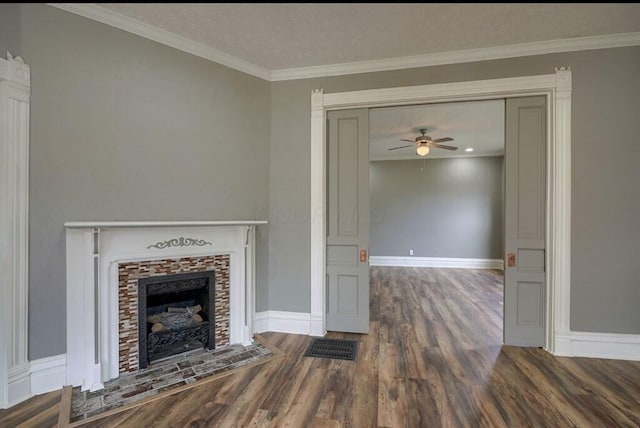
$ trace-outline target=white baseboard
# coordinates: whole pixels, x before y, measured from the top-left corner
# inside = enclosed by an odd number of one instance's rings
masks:
[[[0,403],[0,408],[9,408],[34,396],[59,389],[66,385],[66,353],[61,355],[53,356],[31,361],[18,368],[16,368],[10,372],[8,382],[8,399],[6,403]]]
[[[576,332],[566,332],[556,334],[554,356],[584,357],[640,361],[640,335],[604,333]],[[256,313],[254,324],[255,333],[260,333],[268,331],[308,335],[322,335],[321,321],[318,321],[316,328],[312,329],[312,319],[309,313],[275,311],[265,311]]]
[[[254,321],[254,332],[259,333],[268,331],[308,335],[310,334],[310,328],[311,318],[309,313],[277,311],[264,311],[256,313]]]
[[[589,332],[575,332],[575,331],[556,335],[555,342],[555,350],[554,355],[561,356],[612,359],[621,360],[640,361],[640,335],[634,334],[597,333]]]
[[[370,266],[426,267],[459,268],[492,269],[498,269],[503,270],[504,264],[503,259],[487,259],[465,258],[451,258],[429,257],[417,257],[411,256],[407,257],[391,256],[371,256],[369,260]]]
[[[10,370],[8,374],[7,387],[7,399],[6,403],[2,403],[2,407],[8,408],[28,399],[32,396],[30,392],[29,369],[29,363],[24,363],[19,366],[13,367]]]
[[[551,353],[556,356],[572,356],[571,349],[571,332],[556,332],[554,338],[554,348],[553,352],[549,349],[544,348]]]
[[[30,361],[30,377],[31,395],[37,395],[56,390],[62,388],[66,383],[66,354],[62,354],[56,356],[48,357],[36,360]]]
[[[310,335],[313,336],[323,337],[326,333],[326,331],[324,328],[323,320],[321,316],[317,315],[311,315],[310,331]]]
[[[269,311],[265,311],[261,312],[256,312],[255,315],[253,325],[254,333],[261,333],[269,331]]]

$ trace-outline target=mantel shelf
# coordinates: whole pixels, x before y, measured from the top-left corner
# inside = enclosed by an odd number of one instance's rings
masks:
[[[267,220],[230,220],[226,221],[75,221],[64,222],[65,228],[72,229],[107,228],[123,228],[146,227],[189,227],[212,226],[239,226],[243,225],[248,226],[255,226],[268,224]]]

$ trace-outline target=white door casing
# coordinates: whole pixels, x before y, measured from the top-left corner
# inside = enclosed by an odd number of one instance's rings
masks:
[[[28,229],[29,167],[30,76],[30,67],[19,57],[13,58],[9,53],[6,60],[0,58],[0,273],[0,408],[6,408],[31,397],[28,352]]]
[[[545,274],[548,293],[545,305],[545,349],[552,353],[570,336],[569,314],[570,307],[571,159],[571,72],[569,68],[557,68],[554,74],[440,84],[368,90],[326,94],[320,88],[311,92],[311,201],[311,261],[311,320],[310,331],[312,335],[321,336],[326,333],[325,301],[326,253],[326,161],[325,123],[327,111],[354,108],[457,101],[462,101],[542,95],[547,99],[546,204],[546,221],[545,234],[548,250],[544,261],[548,268]]]

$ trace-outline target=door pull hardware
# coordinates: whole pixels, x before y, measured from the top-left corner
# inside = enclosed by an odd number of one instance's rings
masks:
[[[360,262],[367,262],[367,250],[365,249],[361,249],[360,252]]]
[[[515,267],[516,265],[516,258],[515,253],[508,253],[507,262],[508,267]]]

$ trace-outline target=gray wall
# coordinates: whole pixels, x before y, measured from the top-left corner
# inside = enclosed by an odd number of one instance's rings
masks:
[[[20,33],[19,29],[20,13],[20,9],[18,3],[8,3],[4,4],[0,4],[0,58],[6,59],[6,55],[7,51],[11,52],[14,56],[20,54]]]
[[[266,218],[268,212],[270,97],[270,86],[268,82],[47,5],[25,4],[21,6],[21,54],[32,69],[30,184],[30,273],[29,355],[33,359],[65,353],[65,236],[63,222],[71,220],[211,220]],[[267,279],[268,275],[268,235],[265,227],[258,230],[258,310],[268,309]]]
[[[553,73],[556,66],[570,66],[573,72],[572,139],[572,241],[571,328],[580,331],[623,333],[640,333],[640,266],[638,259],[640,204],[640,146],[637,142],[640,126],[637,117],[640,107],[640,47],[621,48],[546,55],[344,76],[277,82],[272,83],[271,114],[270,219],[278,212],[290,212],[295,209],[309,213],[310,161],[309,141],[310,129],[310,92],[321,87],[326,93],[379,88],[511,77]],[[310,311],[309,218],[282,216],[275,227],[270,228],[270,270],[269,303],[272,310]]]
[[[440,159],[380,161],[370,162],[369,174],[371,205],[370,256],[409,256],[409,249],[413,249],[413,257],[426,257],[501,259],[503,251],[503,189],[502,182],[503,156]]]
[[[270,227],[258,229],[258,309],[310,312],[309,186],[310,90],[318,88],[333,92],[554,73],[554,66],[573,67],[572,237],[571,327],[575,330],[640,334],[640,266],[637,262],[640,229],[636,224],[640,214],[640,146],[636,141],[640,131],[640,91],[640,47],[577,52],[355,75],[269,83],[139,37],[42,4],[20,4],[0,8],[0,48],[22,56],[32,66],[30,237],[30,358],[35,359],[65,352],[65,251],[63,222],[67,220],[260,219],[268,213]],[[256,132],[266,138],[255,139]]]

